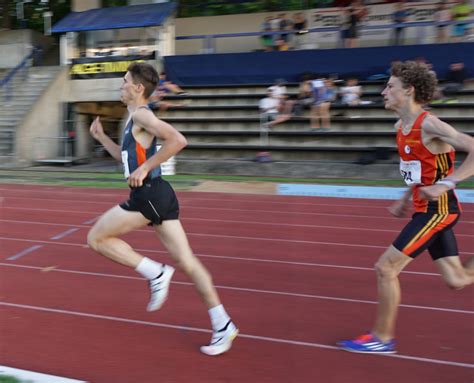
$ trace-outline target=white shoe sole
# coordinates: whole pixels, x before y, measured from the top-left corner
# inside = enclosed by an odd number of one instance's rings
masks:
[[[211,356],[215,356],[220,355],[228,351],[232,346],[232,344],[235,339],[238,335],[239,331],[237,328],[230,336],[228,340],[223,344],[222,345],[214,346],[209,345],[207,346],[203,346],[200,348],[201,352],[207,355]]]
[[[160,309],[166,301],[168,297],[169,292],[169,288],[175,269],[172,267],[167,265],[164,272],[164,275],[162,276],[163,280],[162,288],[160,292],[163,296],[164,297],[159,300],[157,300],[153,302],[150,300],[150,302],[147,307],[147,311],[150,312],[156,311]]]
[[[390,351],[360,351],[348,348],[340,347],[340,349],[349,352],[363,354],[396,354],[397,352],[396,350]]]

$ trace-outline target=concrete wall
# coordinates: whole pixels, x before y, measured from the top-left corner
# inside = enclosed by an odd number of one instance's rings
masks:
[[[48,51],[54,42],[54,38],[45,36],[38,32],[24,29],[26,30],[9,30],[0,32],[0,68],[12,68],[19,64],[26,55],[30,53],[33,46],[41,47],[44,52]]]
[[[269,13],[258,13],[239,15],[232,15],[201,17],[183,18],[176,19],[176,36],[183,36],[205,34],[236,33],[247,32],[258,32],[262,23],[266,16],[278,14],[274,12]],[[222,38],[216,39],[217,53],[242,52],[247,52],[262,48],[262,45],[258,36],[249,36],[251,37],[227,38]],[[203,46],[203,40],[176,40],[176,54],[180,55],[201,53]]]
[[[40,137],[46,137],[50,138],[62,136],[64,119],[63,112],[63,104],[67,90],[68,76],[67,69],[64,68],[49,86],[34,105],[17,129],[16,144],[17,160],[19,165],[28,164],[39,158],[49,158],[57,156],[57,150],[58,140],[54,139],[40,140]]]
[[[96,8],[101,8],[102,4],[102,0],[72,0],[71,10],[75,12],[80,12]]]

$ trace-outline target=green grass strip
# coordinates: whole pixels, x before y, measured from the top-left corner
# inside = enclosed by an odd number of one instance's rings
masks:
[[[22,381],[12,376],[0,375],[0,383],[29,383],[25,381]]]
[[[35,170],[0,170],[0,181],[7,182],[21,181],[23,183],[56,184],[56,185],[113,188],[126,188],[127,186],[122,174],[118,172],[45,171]],[[299,183],[304,184],[338,185],[377,186],[405,187],[405,184],[400,180],[378,180],[331,178],[299,178],[277,177],[239,176],[215,175],[175,175],[162,177],[178,188],[185,189],[198,185],[201,181],[245,182]],[[470,189],[474,188],[474,183],[471,179],[461,184],[461,188],[466,189]]]

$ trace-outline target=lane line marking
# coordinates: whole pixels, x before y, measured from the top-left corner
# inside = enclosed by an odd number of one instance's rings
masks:
[[[58,234],[50,238],[50,240],[56,240],[61,239],[81,229],[76,227],[74,228],[72,228]],[[71,225],[67,225],[65,226],[69,226]],[[75,226],[77,226],[76,224]]]
[[[96,222],[100,217],[101,216],[96,216],[98,217],[95,217],[82,223],[84,225],[90,225]]]
[[[211,333],[211,330],[194,327],[169,324],[165,323],[144,321],[120,317],[66,310],[45,307],[17,304],[0,301],[0,305],[22,309],[26,309],[44,312],[82,317],[120,322],[134,324],[180,330],[204,333]],[[276,343],[325,349],[338,350],[338,347],[330,345],[279,338],[240,333],[239,337],[253,340],[257,340]],[[408,355],[396,354],[386,354],[381,356],[437,364],[468,368],[474,368],[474,364],[421,357]]]
[[[4,375],[13,377],[21,379],[21,382],[36,383],[88,383],[86,382],[73,379],[56,376],[25,370],[18,369],[5,366],[0,366],[0,376]]]
[[[360,231],[393,233],[397,234],[401,231],[398,229],[389,229],[367,228],[361,227],[341,226],[319,225],[291,224],[252,221],[236,220],[209,219],[195,218],[184,218],[180,218],[181,221],[198,221],[222,223],[230,223],[234,224],[238,223],[248,225],[253,225],[285,227],[312,228],[319,229]],[[99,216],[79,224],[38,221],[30,221],[7,219],[0,219],[0,222],[20,223],[29,224],[43,224],[55,226],[74,226],[89,227],[101,217]],[[456,233],[456,237],[473,237],[473,235]],[[138,229],[133,231],[145,231],[149,232],[149,230],[142,230]]]
[[[288,261],[271,259],[250,258],[229,256],[214,255],[198,253],[194,253],[196,256],[206,258],[231,260],[268,263],[277,263],[300,266],[319,267],[349,269],[369,271],[373,272],[375,268],[362,267],[343,265],[326,264],[305,262]],[[63,246],[71,246],[75,247],[88,248],[87,244],[77,243],[53,242],[42,240],[26,239],[22,238],[0,237],[1,240],[7,240],[23,242],[28,242],[48,244]],[[439,273],[421,272],[403,270],[402,274],[409,274],[431,276],[439,277]],[[168,252],[163,250],[158,250],[140,249],[136,248],[136,252],[141,252],[163,254],[168,254]],[[466,252],[460,252],[461,255],[474,255],[474,253]],[[378,248],[386,248],[381,246]]]
[[[201,191],[196,196],[192,195],[183,195],[182,192],[178,192],[178,196],[181,201],[189,200],[190,202],[203,201],[214,201],[234,203],[255,203],[259,204],[264,203],[279,205],[324,206],[330,204],[333,206],[350,207],[379,208],[383,209],[388,207],[392,201],[386,198],[387,205],[374,205],[373,203],[361,204],[359,198],[341,198],[345,200],[355,201],[355,204],[347,203],[338,203],[338,199],[332,201],[333,197],[324,196],[316,197],[317,198],[323,198],[327,200],[332,200],[325,203],[303,202],[294,202],[284,197],[293,197],[290,199],[296,199],[299,197],[306,198],[316,198],[313,196],[308,196],[294,195],[288,196],[275,194],[269,195],[260,195],[262,199],[235,198],[240,193],[221,193],[223,198],[218,198],[214,197],[204,198]],[[30,190],[10,188],[0,188],[0,191],[11,191],[27,193],[44,193],[49,194],[50,190]],[[97,197],[127,198],[127,192],[125,188],[123,192],[117,191],[117,193],[101,193]],[[75,195],[84,196],[84,193],[80,191],[75,191],[57,190],[54,194]],[[4,198],[29,198],[27,197],[19,197],[15,196],[7,196]],[[461,190],[469,192],[471,189],[461,189]],[[361,198],[365,200],[371,200],[371,198]],[[79,202],[90,202],[87,200],[82,200]],[[468,210],[464,212],[472,212],[474,211]],[[335,186],[338,187],[348,187],[346,186]],[[230,194],[234,197],[229,198]],[[324,185],[325,188],[330,185]],[[281,199],[279,202],[275,199]],[[380,203],[380,200],[375,201]]]
[[[377,245],[371,245],[335,242],[314,241],[291,239],[287,239],[266,237],[237,236],[221,234],[197,233],[188,231],[187,236],[207,237],[224,238],[249,240],[277,242],[311,244],[317,244],[354,247],[379,248],[386,249],[388,245],[381,246]],[[82,225],[78,225],[50,223],[35,221],[2,220],[0,218],[0,221],[15,223],[38,225],[61,226],[74,226],[74,228],[70,229],[51,238],[50,239],[54,240],[62,238],[65,236],[82,228],[88,228],[91,226]],[[143,232],[150,233],[150,229],[138,229],[131,232]],[[468,235],[464,236],[473,237]]]
[[[341,217],[360,218],[377,219],[392,220],[398,222],[403,222],[403,219],[391,216],[360,215],[350,214],[325,213],[307,212],[292,212],[292,215],[301,215],[322,216]],[[15,207],[7,206],[2,209],[19,210],[27,210],[48,211],[69,213],[86,214],[97,213],[97,211],[87,211],[81,210],[81,211],[41,209],[37,208],[31,208]],[[242,209],[220,208],[192,206],[191,205],[186,207],[187,210],[195,209],[210,210],[222,211],[222,210],[234,212],[244,212],[248,213],[248,210]],[[266,210],[261,210],[253,209],[252,213],[262,213],[281,214],[288,215],[288,211]],[[467,221],[464,219],[458,224],[473,224],[474,221]],[[190,218],[182,217],[185,219],[201,219],[199,218]],[[109,208],[113,204],[108,204]],[[247,221],[238,221],[242,223]]]
[[[377,301],[364,300],[347,298],[335,297],[310,294],[296,293],[282,291],[255,289],[231,286],[215,285],[216,288],[221,289],[243,292],[276,295],[300,298],[316,299],[342,302],[370,304],[377,305]],[[122,279],[143,281],[144,279],[140,277],[103,273],[54,268],[49,271],[54,272],[58,272],[82,275],[100,277],[117,278]],[[400,304],[398,307],[435,311],[473,315],[474,311],[446,308],[427,306]],[[0,266],[9,267],[13,267],[37,270],[42,270],[42,267],[0,263]],[[177,285],[190,286],[194,286],[193,283],[172,281],[171,283]]]
[[[44,245],[35,245],[26,249],[7,258],[5,259],[10,261],[13,260],[17,260],[22,257],[28,254],[37,250],[43,246]]]

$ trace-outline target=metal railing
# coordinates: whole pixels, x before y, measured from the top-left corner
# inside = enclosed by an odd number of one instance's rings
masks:
[[[0,89],[3,96],[4,101],[8,102],[12,99],[13,95],[12,93],[13,83],[14,80],[17,75],[22,76],[22,80],[25,81],[28,77],[29,72],[29,68],[32,66],[32,62],[36,55],[40,54],[41,49],[36,48],[32,48],[30,53],[26,56],[23,59],[18,65],[13,68],[6,74],[4,78],[0,80]]]
[[[278,36],[283,34],[296,35],[296,30],[290,30],[286,31],[275,31],[253,32],[229,33],[209,34],[191,35],[177,36],[176,41],[189,40],[203,40],[203,47],[201,53],[218,53],[216,49],[216,39],[227,38],[236,38],[256,36],[259,37],[264,36]],[[379,30],[395,29],[400,28],[423,28],[430,27],[453,26],[461,23],[459,21],[439,22],[428,21],[424,22],[413,22],[397,23],[382,25],[362,25],[358,26],[358,31]],[[333,26],[331,27],[322,27],[308,28],[306,33],[318,33],[337,32],[341,32],[342,28],[338,26]],[[464,24],[474,24],[474,19],[461,21]],[[338,41],[337,45],[331,48],[336,48],[341,45],[341,41]],[[340,37],[341,39],[342,33],[340,33]]]

